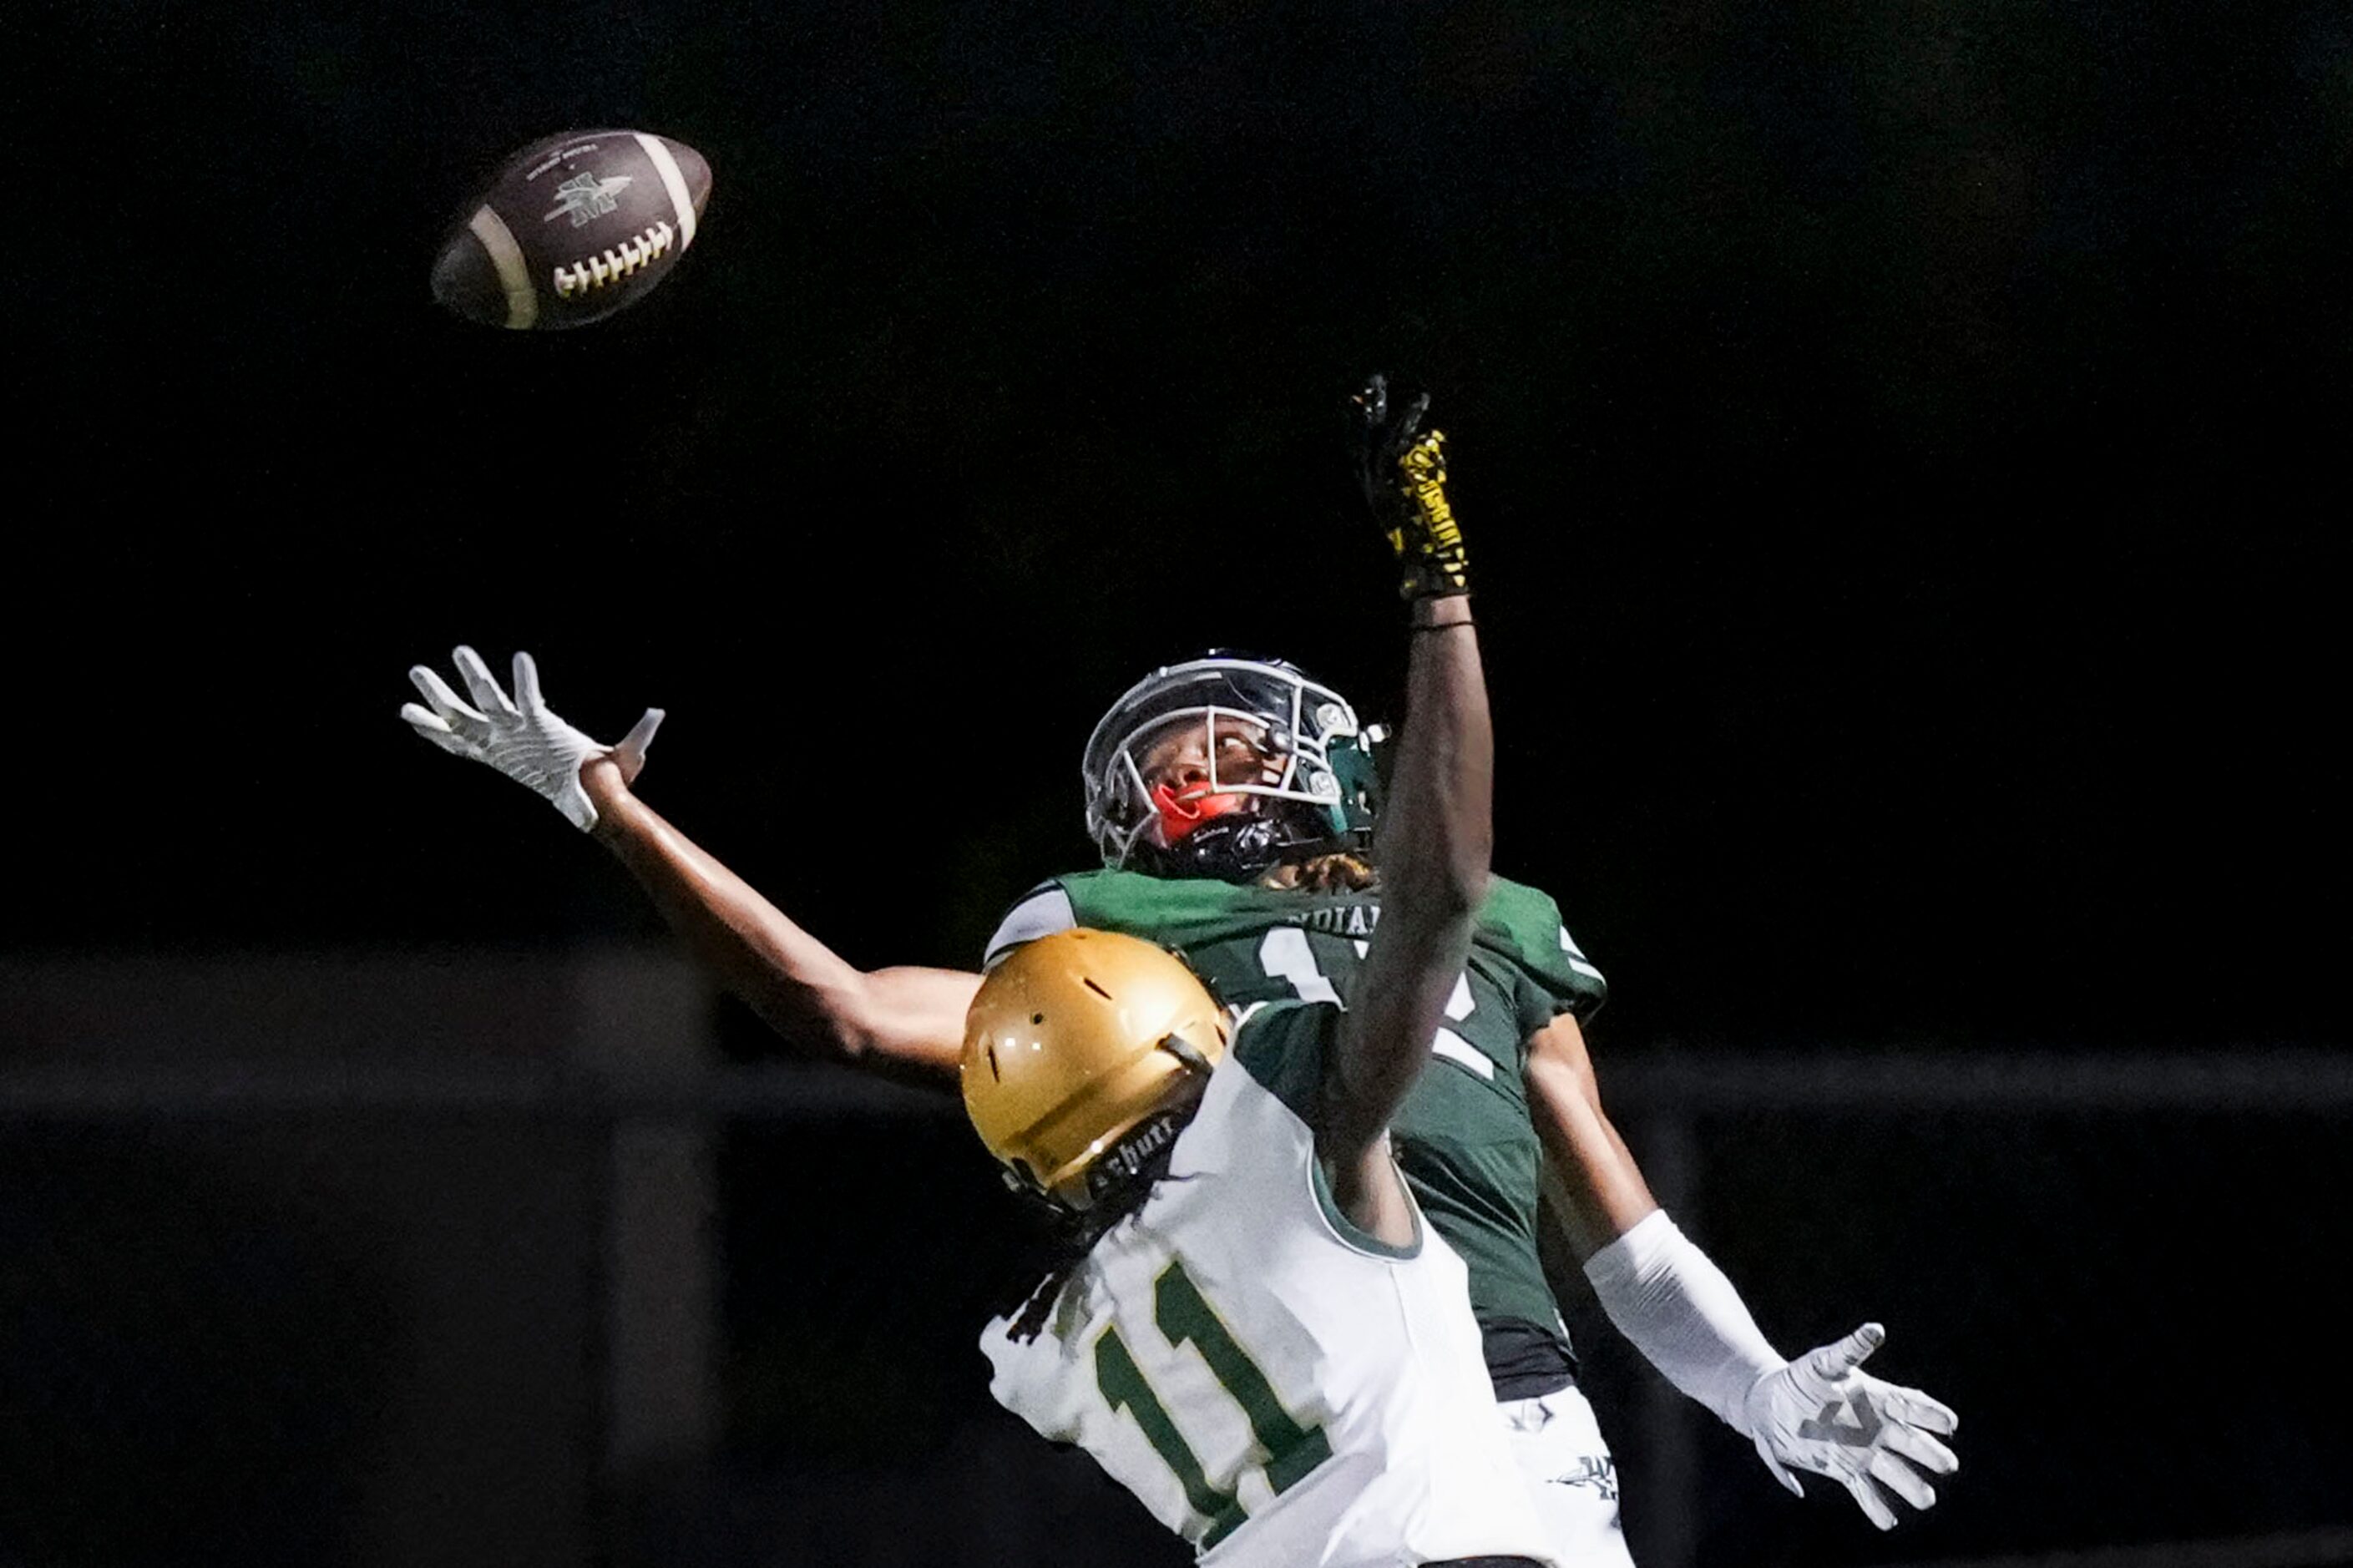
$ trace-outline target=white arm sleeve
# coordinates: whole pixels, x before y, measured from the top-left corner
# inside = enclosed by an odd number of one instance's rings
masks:
[[[1609,1319],[1676,1388],[1705,1405],[1744,1436],[1751,1435],[1745,1407],[1746,1396],[1758,1379],[1788,1364],[1767,1341],[1730,1281],[1662,1210],[1656,1210],[1588,1259],[1584,1268]]]

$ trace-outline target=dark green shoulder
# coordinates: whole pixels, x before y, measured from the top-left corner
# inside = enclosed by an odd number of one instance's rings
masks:
[[[1574,1012],[1581,1020],[1599,1009],[1607,995],[1607,981],[1570,936],[1555,900],[1539,889],[1498,877],[1492,879],[1490,896],[1482,910],[1478,942],[1512,958],[1548,997],[1552,1013]]]
[[[1489,894],[1481,912],[1482,934],[1501,935],[1522,962],[1534,963],[1545,957],[1546,951],[1558,952],[1558,934],[1562,924],[1556,904],[1548,895],[1533,887],[1496,877],[1491,879]]]
[[[1082,925],[1119,931],[1162,930],[1227,918],[1246,896],[1235,885],[1215,879],[1159,878],[1125,870],[1105,869],[1057,878]]]
[[[1303,1121],[1313,1124],[1324,1060],[1342,1014],[1334,1004],[1279,1000],[1249,1009],[1237,1031],[1232,1048],[1239,1061],[1253,1079]]]

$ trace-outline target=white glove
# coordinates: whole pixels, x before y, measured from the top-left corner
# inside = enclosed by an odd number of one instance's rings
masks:
[[[1954,1433],[1957,1417],[1952,1410],[1919,1391],[1894,1385],[1857,1369],[1885,1338],[1883,1326],[1869,1322],[1838,1342],[1817,1349],[1756,1381],[1744,1399],[1745,1427],[1767,1467],[1791,1492],[1803,1495],[1791,1467],[1829,1476],[1843,1485],[1873,1524],[1883,1531],[1894,1527],[1896,1516],[1880,1489],[1881,1485],[1922,1510],[1936,1502],[1935,1489],[1912,1468],[1913,1463],[1938,1476],[1956,1471],[1957,1458],[1935,1435]]]
[[[579,768],[589,759],[611,756],[632,780],[642,766],[644,753],[665,713],[649,708],[617,746],[598,743],[547,710],[530,654],[516,652],[512,663],[514,698],[511,701],[474,649],[461,645],[453,651],[453,661],[473,700],[471,705],[459,699],[435,672],[424,666],[412,667],[408,675],[430,706],[405,703],[400,714],[425,739],[448,752],[486,763],[551,801],[575,826],[586,832],[598,816],[579,781]]]

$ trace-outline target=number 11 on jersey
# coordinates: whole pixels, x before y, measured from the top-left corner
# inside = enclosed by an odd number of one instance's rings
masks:
[[[1264,1468],[1270,1489],[1278,1496],[1331,1457],[1329,1441],[1320,1426],[1303,1427],[1287,1410],[1259,1366],[1232,1335],[1178,1261],[1174,1259],[1155,1280],[1154,1320],[1173,1350],[1191,1343],[1224,1391],[1242,1408],[1259,1448],[1266,1455]],[[1147,1441],[1179,1480],[1191,1508],[1211,1522],[1200,1546],[1204,1551],[1219,1542],[1247,1517],[1234,1489],[1239,1471],[1221,1486],[1211,1480],[1113,1324],[1097,1339],[1094,1355],[1098,1388],[1113,1413],[1126,1409]]]

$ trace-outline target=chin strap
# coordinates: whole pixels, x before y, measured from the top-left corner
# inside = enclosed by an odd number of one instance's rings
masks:
[[[1226,814],[1200,824],[1172,844],[1164,845],[1139,838],[1128,856],[1127,868],[1164,878],[1206,878],[1243,882],[1262,874],[1280,861],[1291,846],[1285,843],[1280,821],[1261,814]]]
[[[1176,1139],[1196,1109],[1189,1105],[1155,1113],[1124,1135],[1109,1162],[1088,1173],[1092,1202],[1086,1211],[1075,1211],[1050,1198],[1039,1197],[1052,1230],[1053,1262],[1012,1313],[1008,1333],[1018,1342],[1029,1342],[1044,1330],[1071,1273],[1103,1235],[1141,1205],[1170,1164]]]

